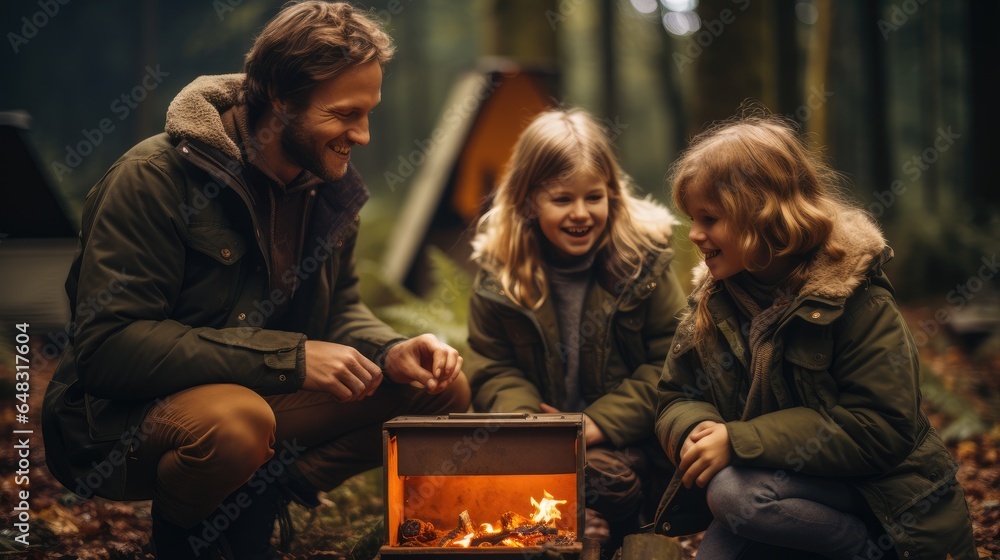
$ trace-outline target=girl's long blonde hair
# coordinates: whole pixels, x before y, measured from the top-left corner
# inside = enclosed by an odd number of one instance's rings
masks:
[[[847,205],[839,191],[840,177],[803,143],[789,123],[779,117],[758,111],[753,114],[714,124],[695,138],[674,165],[671,173],[672,197],[675,206],[684,214],[691,215],[687,202],[689,193],[697,192],[716,207],[732,231],[743,236],[737,241],[749,272],[763,270],[776,258],[790,258],[795,265],[792,273],[779,289],[795,294],[804,284],[812,256],[821,248],[836,258],[844,256],[844,249],[831,240],[830,235],[838,215]],[[695,321],[695,335],[700,340],[713,340],[715,327],[707,306],[707,293],[698,298]],[[710,277],[704,289],[714,292],[715,282]]]
[[[548,286],[543,269],[540,242],[541,233],[537,225],[536,195],[545,187],[580,178],[596,178],[607,183],[609,210],[607,225],[597,245],[599,260],[617,278],[635,278],[640,274],[644,260],[651,251],[662,251],[666,249],[674,219],[664,207],[650,200],[636,197],[630,180],[620,169],[604,129],[593,117],[579,109],[557,109],[544,112],[535,118],[520,136],[495,193],[492,205],[479,220],[473,244],[473,258],[497,275],[507,297],[517,304],[530,309],[537,309],[548,295]]]

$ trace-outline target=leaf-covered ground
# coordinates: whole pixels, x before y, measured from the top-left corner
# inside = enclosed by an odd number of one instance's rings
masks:
[[[34,559],[152,559],[144,550],[150,533],[149,502],[112,502],[100,499],[82,500],[64,490],[46,471],[38,421],[42,397],[50,371],[32,371],[29,424],[17,424],[10,366],[6,363],[0,365],[3,397],[0,401],[0,430],[11,443],[0,448],[0,556]],[[925,377],[924,390],[926,412],[949,442],[949,448],[962,464],[958,477],[968,497],[977,544],[982,558],[1000,558],[1000,339],[996,334],[984,340],[960,339],[942,330],[924,338],[918,336]],[[323,498],[324,503],[315,513],[293,506],[291,511],[298,535],[286,560],[351,558],[359,560],[372,558],[382,540],[382,490],[380,471],[373,471],[354,478]],[[16,429],[34,429],[30,444],[29,486],[17,483],[18,458],[12,431]],[[29,490],[30,524],[27,550],[14,539],[19,491]],[[687,558],[695,557],[698,536],[679,540]],[[926,320],[924,311],[909,309],[907,318],[912,326]]]

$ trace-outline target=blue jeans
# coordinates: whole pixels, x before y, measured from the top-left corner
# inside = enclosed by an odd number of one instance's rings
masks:
[[[867,526],[862,519],[870,515],[870,509],[861,494],[848,481],[835,478],[815,477],[775,470],[728,466],[715,475],[707,487],[707,501],[715,519],[709,527],[698,550],[698,557],[710,560],[739,559],[756,543],[764,543],[781,547],[815,553],[828,558],[851,559],[862,551],[869,537]]]

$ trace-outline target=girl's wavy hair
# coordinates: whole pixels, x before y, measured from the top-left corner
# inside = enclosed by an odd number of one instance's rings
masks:
[[[795,267],[780,289],[794,294],[804,285],[812,256],[821,248],[837,259],[845,254],[844,248],[832,241],[830,235],[838,215],[848,204],[841,194],[841,177],[801,140],[792,124],[761,109],[749,107],[742,116],[716,123],[695,137],[673,167],[671,174],[673,204],[689,217],[688,195],[693,192],[702,195],[726,221],[729,230],[740,235],[737,243],[749,272],[763,270],[777,257],[792,259]],[[706,292],[698,300],[695,321],[696,339],[711,341],[714,337],[715,327],[707,306],[708,297]],[[717,290],[714,279],[709,278],[705,289],[710,293]]]
[[[245,79],[243,95],[251,119],[258,117],[267,107],[271,99],[286,99],[294,108],[304,106],[316,83],[334,77],[348,69],[375,60],[383,66],[390,61],[394,53],[394,45],[377,20],[346,3],[311,0],[299,2],[289,2],[266,25],[245,57],[244,64]]]
[[[620,168],[605,130],[592,116],[580,109],[552,109],[539,114],[520,135],[495,192],[492,205],[477,222],[477,234],[473,242],[473,258],[498,275],[507,297],[520,306],[536,310],[548,295],[548,285],[543,268],[540,242],[543,235],[537,225],[537,198],[543,190],[573,180],[595,178],[607,184],[609,214],[606,228],[597,244],[599,261],[618,279],[633,279],[640,274],[645,257],[652,251],[665,251],[674,219],[662,205],[635,195],[631,180]]]

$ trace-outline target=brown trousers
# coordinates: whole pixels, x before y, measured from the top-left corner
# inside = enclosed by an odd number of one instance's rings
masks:
[[[151,498],[165,519],[183,527],[192,527],[208,516],[227,496],[242,485],[264,464],[272,477],[292,464],[318,490],[329,491],[352,476],[382,464],[382,423],[398,415],[429,415],[467,411],[471,397],[467,379],[461,375],[443,392],[434,396],[409,386],[384,381],[374,395],[359,402],[340,403],[324,392],[300,391],[293,394],[264,397],[241,385],[215,384],[191,388],[164,399],[150,411],[143,425],[147,433],[129,465],[129,485]]]

